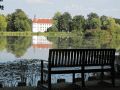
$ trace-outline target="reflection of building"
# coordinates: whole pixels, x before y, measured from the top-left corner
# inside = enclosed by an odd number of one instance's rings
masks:
[[[33,48],[52,48],[52,42],[48,41],[46,37],[44,36],[33,36],[32,39],[33,39],[32,42],[33,40],[32,44]]]
[[[48,28],[52,26],[52,19],[35,19],[37,18],[33,19],[33,23],[32,28],[33,32],[43,32],[47,31]]]

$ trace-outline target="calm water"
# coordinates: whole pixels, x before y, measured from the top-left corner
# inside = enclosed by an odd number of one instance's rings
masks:
[[[9,36],[5,37],[1,36],[0,39],[0,83],[2,83],[4,87],[5,86],[11,87],[12,86],[17,86],[17,83],[22,81],[27,82],[27,85],[30,86],[35,86],[37,85],[37,81],[40,79],[40,59],[42,59],[47,60],[48,56],[49,49],[52,48],[116,48],[118,53],[119,53],[120,49],[120,42],[119,40],[99,39],[95,39],[76,37],[53,37],[37,36],[27,37]],[[66,75],[62,75],[58,76],[56,75],[52,81],[55,82],[57,81],[57,77],[62,78],[69,78],[68,81],[70,81],[71,77]],[[116,62],[119,63],[119,61]],[[80,74],[76,75],[79,76],[79,75]]]

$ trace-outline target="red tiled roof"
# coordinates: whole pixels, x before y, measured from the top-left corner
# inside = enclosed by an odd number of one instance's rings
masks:
[[[31,22],[36,23],[43,23],[52,24],[53,20],[52,22],[52,19],[33,19],[33,21]]]

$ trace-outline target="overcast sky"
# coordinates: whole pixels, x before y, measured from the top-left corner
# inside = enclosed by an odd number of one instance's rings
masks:
[[[55,12],[59,11],[63,13],[64,12],[69,12],[72,16],[77,15],[82,15],[87,16],[87,14],[91,13],[89,12],[94,12],[101,16],[102,15],[112,16],[113,17],[120,18],[120,0],[4,0],[4,2],[2,3],[0,1],[0,4],[2,4],[4,5],[5,9],[6,10],[2,11],[0,9],[0,12],[6,14],[11,13],[15,11],[15,9],[23,9],[27,14],[30,18],[33,18],[35,14],[37,18],[51,18],[53,17]]]

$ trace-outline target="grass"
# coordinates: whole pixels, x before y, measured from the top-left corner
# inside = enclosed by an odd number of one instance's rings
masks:
[[[61,32],[42,32],[44,33],[40,32],[36,33],[32,32],[0,32],[0,36],[31,36],[35,35],[40,36],[47,36],[56,37],[60,36],[63,37],[72,36],[70,37],[74,36],[72,37],[77,36],[75,33]]]

